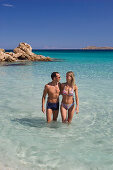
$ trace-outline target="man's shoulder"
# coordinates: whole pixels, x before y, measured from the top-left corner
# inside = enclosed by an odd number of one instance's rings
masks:
[[[60,84],[65,85],[67,83],[62,83]]]
[[[46,87],[47,89],[51,84],[51,82],[50,82],[44,86]]]
[[[61,86],[65,86],[67,84],[65,83],[61,83]]]

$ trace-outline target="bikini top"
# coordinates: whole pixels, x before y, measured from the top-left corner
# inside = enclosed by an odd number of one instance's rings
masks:
[[[72,87],[70,91],[70,88],[69,91],[66,91],[65,86],[64,89],[62,93],[63,95],[74,96],[74,91]]]

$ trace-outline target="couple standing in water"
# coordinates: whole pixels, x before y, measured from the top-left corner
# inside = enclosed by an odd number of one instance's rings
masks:
[[[54,72],[51,74],[52,82],[46,84],[43,92],[42,101],[42,112],[45,113],[46,113],[47,123],[51,122],[52,118],[51,118],[53,114],[53,121],[57,121],[57,119],[59,111],[59,97],[60,93],[62,96],[62,100],[60,108],[61,112],[62,122],[64,123],[69,122],[67,123],[71,123],[74,113],[75,111],[78,115],[79,109],[79,105],[78,90],[77,86],[75,83],[75,77],[73,72],[71,71],[70,71],[66,73],[66,82],[64,83],[60,83],[60,75],[58,72]],[[48,95],[47,103],[46,106],[46,110],[45,107],[45,103],[46,95]],[[75,108],[74,97],[74,92],[75,94],[76,107]]]

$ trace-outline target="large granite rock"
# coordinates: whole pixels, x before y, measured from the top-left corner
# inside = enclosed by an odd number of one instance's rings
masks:
[[[2,52],[1,50],[0,52],[0,60],[1,62],[8,61],[6,62],[16,61],[15,57],[14,59],[13,56],[10,55],[10,54]]]
[[[0,52],[5,52],[5,50],[4,49],[0,49]]]
[[[13,52],[5,52],[5,51],[4,49],[0,49],[0,62],[4,62],[5,61],[9,62],[20,61],[28,60],[33,61],[52,61],[53,59],[49,57],[46,57],[42,55],[38,55],[33,53],[32,50],[31,46],[29,44],[25,43],[20,43],[18,47],[13,50]]]

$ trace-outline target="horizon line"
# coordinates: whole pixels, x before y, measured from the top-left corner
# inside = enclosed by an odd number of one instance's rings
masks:
[[[37,49],[33,48],[32,50],[85,50],[83,51],[92,50],[113,50],[113,49],[100,49],[102,48],[98,49],[91,49],[77,48],[54,48],[56,49],[50,48],[51,49],[47,48],[48,49],[44,48],[38,48],[40,49],[35,48]],[[11,49],[3,49],[6,50],[15,50],[13,49],[9,48]]]

